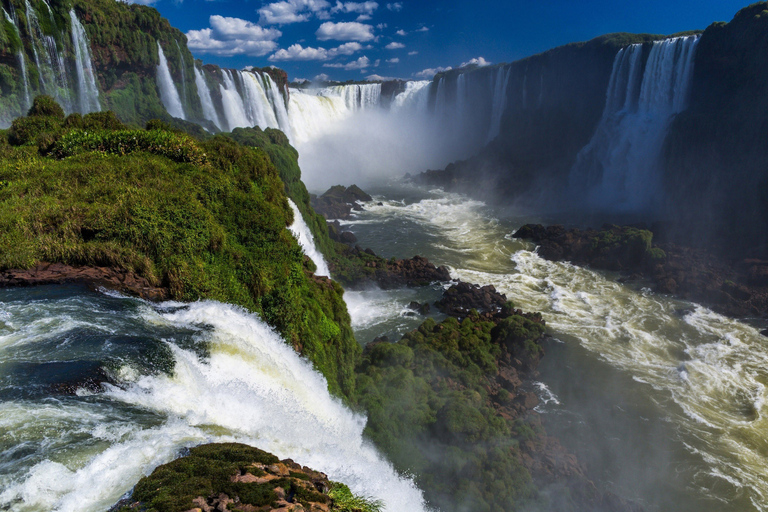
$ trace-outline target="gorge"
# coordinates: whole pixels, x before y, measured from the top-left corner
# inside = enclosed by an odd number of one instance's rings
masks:
[[[749,5],[728,22],[674,35],[610,34],[504,64],[468,66],[437,72],[432,80],[398,80],[293,82],[279,67],[226,68],[196,60],[184,35],[150,7],[107,0],[4,0],[0,42],[0,472],[0,509],[17,511],[142,509],[130,491],[156,468],[209,443],[244,443],[324,474],[386,510],[767,511],[765,314],[733,319],[714,312],[717,304],[691,302],[621,267],[582,266],[541,256],[533,243],[511,236],[529,222],[582,227],[607,223],[631,224],[644,250],[667,259],[655,242],[696,249],[735,268],[759,269],[745,275],[753,289],[764,290],[768,205],[766,201],[768,2]],[[341,218],[324,218],[313,209],[310,194],[357,183],[370,194]],[[596,243],[624,251],[626,240],[607,227]],[[437,306],[460,292],[479,299],[462,310]],[[723,293],[744,293],[741,283],[719,280]],[[263,478],[242,468],[232,478]],[[337,237],[346,230],[357,240],[346,244]],[[704,264],[692,270],[704,274],[718,271]]]

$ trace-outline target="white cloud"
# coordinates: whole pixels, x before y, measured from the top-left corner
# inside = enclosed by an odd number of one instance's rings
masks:
[[[331,63],[323,64],[323,67],[344,69],[345,70],[361,70],[366,68],[371,67],[371,63],[367,56],[363,56],[358,59],[354,61],[345,64],[337,63]]]
[[[407,34],[408,33],[401,29],[396,32],[396,35],[401,36],[406,36]]]
[[[265,28],[243,19],[214,15],[209,18],[210,28],[199,30],[191,30],[187,32],[188,48],[194,52],[206,53],[221,56],[245,55],[252,56],[263,56],[277,48],[277,44],[274,40],[279,38],[283,33],[273,28]]]
[[[366,48],[357,42],[350,42],[342,44],[338,47],[330,49],[305,47],[299,44],[294,44],[285,49],[280,49],[267,59],[271,61],[296,61],[327,60],[340,55],[351,55]]]
[[[400,62],[400,59],[398,58],[391,58],[393,59],[388,59],[387,62],[390,63],[395,64]]]
[[[376,27],[377,29],[382,30],[385,28],[387,28],[387,24],[385,23],[379,23]]]
[[[282,24],[288,24],[308,21],[313,14],[320,19],[328,19],[329,15],[325,10],[329,8],[330,4],[325,0],[284,0],[265,5],[257,10],[260,16],[259,23],[263,25]]]
[[[420,72],[414,73],[413,76],[427,79],[431,79],[438,73],[451,70],[453,68],[450,66],[446,67],[442,67],[432,68],[425,69]]]
[[[325,74],[326,73],[322,73],[317,75],[316,75],[313,80],[316,81],[329,81],[330,78],[329,75]]]
[[[332,13],[340,12],[347,13],[356,13],[370,16],[380,6],[376,1],[354,2],[341,2],[337,0],[336,5],[331,10]]]
[[[416,32],[425,32],[429,31],[429,28],[425,26],[422,26],[422,27],[416,30]]]
[[[392,3],[387,3],[386,5],[387,9],[388,9],[392,11],[399,12],[403,7],[403,3],[401,2],[396,2]]]
[[[341,22],[337,23],[331,22],[325,22],[320,26],[316,32],[317,39],[323,41],[328,40],[353,41],[368,41],[374,39],[373,30],[373,26],[356,22]]]
[[[384,47],[387,49],[392,50],[405,48],[405,45],[401,43],[397,42],[391,42]]]
[[[482,67],[490,65],[491,63],[487,61],[482,57],[478,57],[472,59],[467,62],[462,63],[460,67],[463,67],[473,65],[480,67]]]
[[[412,56],[416,55],[420,52],[416,51],[412,51],[407,53],[409,54],[407,55]]]
[[[373,74],[366,77],[364,78],[368,81],[388,81],[397,80],[397,78],[393,77],[382,76],[377,74]]]
[[[368,21],[372,19],[372,16],[363,14],[360,14],[356,19],[356,21],[360,22],[363,21]]]

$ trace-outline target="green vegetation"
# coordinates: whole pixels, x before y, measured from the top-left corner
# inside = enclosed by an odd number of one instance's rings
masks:
[[[349,396],[354,388],[354,363],[361,349],[354,338],[339,284],[310,275],[314,268],[286,227],[293,221],[278,170],[264,151],[246,147],[222,135],[203,142],[175,132],[93,128],[99,124],[113,126],[114,117],[104,113],[68,118],[33,116],[17,120],[7,134],[13,147],[0,140],[0,181],[8,184],[0,188],[0,269],[28,268],[42,261],[59,262],[76,266],[91,265],[123,268],[144,277],[153,285],[167,288],[172,298],[186,302],[206,298],[236,304],[258,313],[326,376],[332,392]],[[88,130],[72,127],[82,124],[93,127]]]
[[[379,512],[383,506],[379,501],[354,495],[346,485],[330,481],[316,473],[313,477],[300,471],[291,471],[288,477],[280,477],[279,465],[293,464],[288,461],[282,463],[273,455],[253,447],[236,443],[201,445],[191,449],[189,454],[159,467],[148,477],[143,477],[134,488],[131,500],[134,504],[120,508],[118,512],[130,512],[138,509],[144,512],[183,512],[198,506],[193,500],[213,498],[217,500],[221,493],[236,501],[229,504],[228,509],[234,511],[251,510],[255,507],[275,508],[280,497],[277,492],[281,489],[290,500],[310,510],[312,503],[324,504],[333,512]],[[260,481],[234,481],[235,477],[244,475],[267,477]],[[327,493],[320,492],[310,480],[314,480],[329,489]]]
[[[662,249],[652,247],[653,233],[648,230],[624,226],[606,226],[592,237],[590,242],[593,258],[602,256],[606,256],[621,262],[624,266],[633,267],[645,263],[649,264],[665,259],[666,255]]]
[[[522,464],[519,444],[535,436],[535,429],[522,418],[504,420],[497,409],[508,404],[513,390],[498,389],[494,382],[502,355],[507,352],[522,360],[537,359],[541,351],[538,341],[545,329],[540,317],[509,311],[509,316],[498,324],[483,320],[475,313],[460,323],[452,317],[437,325],[431,318],[397,343],[378,343],[368,347],[358,368],[358,402],[368,411],[369,419],[365,432],[390,458],[398,470],[414,475],[429,502],[445,512],[461,510],[489,511],[494,510],[511,510],[535,494],[530,474]]]

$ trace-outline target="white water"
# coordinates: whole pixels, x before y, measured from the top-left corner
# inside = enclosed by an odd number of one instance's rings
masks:
[[[74,8],[69,11],[72,28],[72,40],[75,51],[75,61],[78,80],[78,87],[79,109],[80,113],[84,114],[101,110],[99,99],[99,91],[96,82],[95,74],[93,69],[89,43],[87,36],[83,27],[76,15]]]
[[[486,142],[490,142],[499,135],[501,127],[502,118],[507,106],[507,91],[512,68],[509,66],[505,68],[501,67],[497,68],[494,81],[495,82],[491,112],[492,117]]]
[[[182,52],[179,44],[177,40],[174,40],[179,56],[180,67],[182,82],[182,87],[181,102],[183,107],[188,104],[187,87],[186,69],[186,65],[184,61],[184,56]]]
[[[223,130],[223,126],[220,118],[212,100],[211,93],[202,71],[195,66],[194,68],[195,79],[198,95],[201,101],[202,109],[204,118],[214,123],[214,124],[219,130]]]
[[[314,263],[316,267],[315,275],[320,276],[330,277],[330,272],[327,264],[322,254],[317,248],[315,244],[314,238],[301,213],[295,203],[289,199],[288,201],[293,212],[294,217],[294,221],[290,228],[291,231],[301,247],[305,255],[309,257]]]
[[[20,110],[19,114],[25,114],[31,105],[31,101],[29,81],[26,65],[25,55],[22,46],[17,53],[17,60],[19,64],[19,68],[22,79],[24,95],[24,104],[20,105]],[[21,41],[21,35],[16,18],[3,9],[4,16],[9,23],[13,24],[16,34]]]
[[[552,333],[577,344],[635,382],[639,393],[651,397],[657,415],[679,433],[681,450],[689,455],[684,461],[673,461],[680,473],[692,475],[683,485],[698,496],[709,498],[715,511],[719,502],[740,504],[726,509],[768,511],[768,467],[764,464],[768,446],[768,369],[768,346],[756,327],[721,316],[701,306],[619,284],[614,276],[540,258],[528,244],[509,237],[516,226],[498,222],[483,204],[457,195],[432,192],[429,197],[409,203],[377,199],[383,206],[370,203],[350,224],[361,242],[386,256],[405,256],[374,243],[382,234],[395,228],[411,237],[429,240],[419,250],[437,264],[450,263],[453,277],[480,285],[492,284],[523,310],[542,312]],[[558,397],[539,385],[539,391],[548,410],[561,404]],[[396,315],[396,304],[372,300],[370,305],[377,311],[390,309]],[[614,432],[621,443],[632,443],[631,433]],[[368,304],[354,303],[355,309],[366,312]],[[639,429],[649,420],[638,417]],[[659,467],[658,471],[676,471],[673,467]],[[670,460],[662,459],[660,464],[670,464]],[[657,469],[643,468],[653,474]],[[691,307],[690,313],[679,313]]]
[[[660,192],[660,154],[670,122],[675,115],[686,108],[693,74],[693,65],[698,36],[690,36],[654,42],[643,68],[643,45],[633,45],[619,51],[615,60],[606,98],[606,104],[602,118],[590,143],[580,152],[570,177],[571,185],[578,190],[586,190],[591,203],[599,207],[612,207],[631,211],[644,209],[658,200]]]
[[[161,100],[167,111],[171,116],[182,119],[186,119],[183,105],[177,88],[173,80],[166,57],[159,41],[157,41],[159,64],[157,68],[156,80]]]
[[[0,403],[0,431],[14,434],[14,444],[32,443],[44,457],[21,474],[1,475],[0,508],[15,511],[101,512],[113,504],[142,477],[159,464],[172,460],[181,448],[212,441],[241,441],[329,474],[329,478],[347,483],[355,492],[384,500],[388,511],[425,510],[420,492],[409,479],[401,478],[362,437],[365,418],[353,413],[328,393],[326,380],[257,317],[238,308],[214,302],[199,302],[191,305],[163,304],[157,310],[125,298],[125,307],[107,314],[76,298],[63,301],[50,300],[10,303],[3,316],[4,325],[0,345],[5,355],[23,353],[28,357],[41,357],[36,346],[47,341],[68,340],[63,346],[57,342],[55,351],[64,351],[91,328],[102,334],[129,337],[134,333],[124,330],[123,322],[131,322],[138,336],[165,337],[175,363],[174,375],[141,373],[128,361],[117,372],[123,385],[109,388],[106,394],[62,400],[13,401]],[[195,345],[209,348],[204,357],[172,333],[192,331]]]

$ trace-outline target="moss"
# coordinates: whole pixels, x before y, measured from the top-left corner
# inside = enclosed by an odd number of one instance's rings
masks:
[[[474,314],[460,322],[451,317],[440,323],[428,318],[418,329],[407,334],[397,343],[378,343],[369,345],[358,368],[358,402],[367,412],[369,417],[365,432],[402,472],[413,474],[429,503],[446,512],[469,509],[512,510],[535,494],[530,475],[522,463],[517,445],[528,438],[533,429],[523,420],[520,424],[504,420],[490,404],[489,390],[498,371],[498,361],[506,347],[519,347],[520,352],[537,351],[544,326],[539,316],[514,314],[498,325]],[[508,403],[511,399],[509,392],[499,393],[499,402]]]
[[[263,150],[245,147],[222,135],[201,143],[185,134],[158,129],[153,131],[65,128],[57,118],[37,116],[18,119],[9,132],[11,142],[31,145],[0,151],[0,180],[10,184],[0,190],[0,269],[27,268],[41,261],[124,268],[145,277],[153,285],[166,287],[174,300],[190,301],[207,298],[239,305],[257,313],[324,374],[333,393],[349,396],[354,390],[354,364],[361,349],[354,338],[339,284],[312,278],[300,248],[286,227],[293,221],[278,170]],[[115,119],[111,114],[85,115],[82,125],[112,126]],[[40,157],[36,143],[48,145],[52,140],[32,138],[48,131],[57,132],[48,157]],[[69,124],[80,124],[74,117]]]

